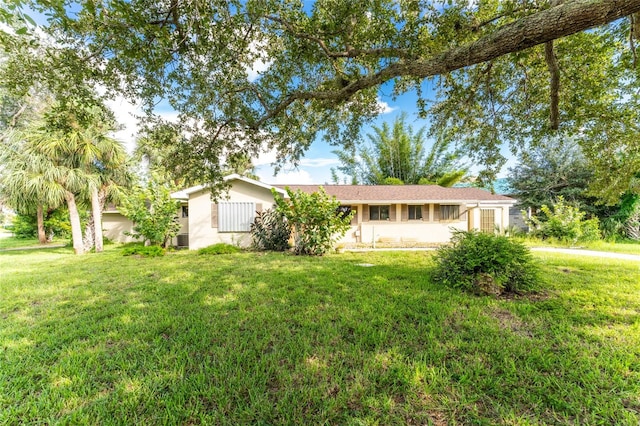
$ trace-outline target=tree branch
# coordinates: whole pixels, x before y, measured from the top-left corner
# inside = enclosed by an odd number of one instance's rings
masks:
[[[630,47],[633,57],[633,66],[636,67],[637,65],[637,53],[635,44],[635,40],[640,40],[640,14],[638,13],[630,15],[630,22],[629,41]]]
[[[560,76],[560,72],[557,60],[554,52],[553,41],[545,42],[545,60],[547,64],[550,75],[550,126],[552,130],[558,130],[560,121],[559,116],[559,98]]]
[[[278,23],[282,25],[284,29],[296,37],[306,39],[317,44],[328,58],[336,59],[339,58],[354,58],[364,56],[386,57],[397,58],[410,58],[409,52],[405,49],[392,47],[388,48],[360,49],[356,49],[349,45],[347,45],[345,50],[341,51],[334,51],[329,48],[323,39],[310,34],[298,31],[293,24],[277,16],[270,15],[264,18]]]
[[[8,127],[12,128],[16,127],[18,118],[23,114],[26,109],[28,105],[26,102],[25,103],[21,105],[17,112],[11,116],[10,122],[10,126]]]
[[[398,77],[407,76],[418,78],[425,78],[448,73],[469,66],[489,61],[510,53],[517,52],[601,25],[605,24],[640,11],[640,0],[573,0],[522,18],[515,22],[504,26],[474,42],[451,49],[434,57],[422,60],[399,61],[391,64],[376,73],[365,76],[337,90],[303,91],[294,92],[285,97],[275,106],[264,114],[256,123],[259,126],[281,113],[296,101],[329,100],[336,102],[344,102],[360,91],[376,86]]]

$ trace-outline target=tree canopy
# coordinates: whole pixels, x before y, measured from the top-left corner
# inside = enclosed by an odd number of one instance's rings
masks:
[[[537,211],[544,205],[552,206],[561,196],[565,202],[576,206],[592,215],[596,215],[596,199],[587,194],[589,184],[593,177],[593,171],[589,168],[586,160],[580,148],[575,141],[555,138],[542,143],[529,152],[523,154],[515,167],[509,168],[509,175],[507,180],[511,195],[518,199],[519,205],[524,208],[531,208]]]
[[[255,154],[265,148],[276,148],[281,160],[298,160],[313,140],[320,135],[333,143],[352,146],[362,125],[379,113],[378,96],[381,87],[395,96],[414,89],[422,113],[434,117],[433,132],[444,134],[486,165],[488,173],[495,172],[504,162],[499,149],[506,142],[514,150],[525,150],[545,136],[561,130],[574,132],[599,177],[596,188],[615,197],[627,189],[640,165],[638,140],[636,43],[640,26],[633,14],[640,12],[640,0],[511,0],[477,1],[461,0],[352,2],[347,0],[306,2],[292,1],[234,0],[221,2],[132,0],[77,3],[57,0],[29,2],[32,8],[49,14],[48,34],[55,40],[58,51],[22,68],[22,76],[38,73],[71,91],[77,80],[97,79],[111,89],[143,100],[150,111],[163,98],[181,115],[176,125],[190,140],[180,149],[207,169],[209,180],[219,180],[224,170],[220,163],[236,152]],[[426,82],[438,88],[436,103],[423,94]],[[15,50],[29,50],[29,43],[4,43]],[[16,87],[29,83],[27,78],[11,82]]]

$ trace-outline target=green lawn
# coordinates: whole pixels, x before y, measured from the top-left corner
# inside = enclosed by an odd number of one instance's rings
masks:
[[[430,282],[431,252],[351,253],[314,258],[248,253],[213,256],[178,251],[163,258],[122,257],[112,245],[106,254],[75,257],[68,248],[0,253],[0,424],[383,424],[638,424],[640,420],[640,263],[538,253],[548,294],[510,300],[468,296],[435,286]]]
[[[602,241],[598,241],[590,243],[586,247],[587,249],[620,253],[635,254],[640,255],[640,242],[618,242],[618,243]]]
[[[640,242],[627,241],[619,242],[610,242],[601,240],[587,243],[579,243],[575,245],[582,249],[617,253],[632,254],[640,255]],[[531,239],[523,239],[522,242],[526,245],[532,247],[555,247],[566,248],[570,246],[569,244],[562,244],[557,242],[553,242]]]
[[[32,247],[41,247],[37,238],[29,238],[25,239],[9,237],[0,238],[0,250],[5,250],[10,249]],[[46,244],[49,245],[54,245],[67,244],[69,240],[60,240],[58,239]]]

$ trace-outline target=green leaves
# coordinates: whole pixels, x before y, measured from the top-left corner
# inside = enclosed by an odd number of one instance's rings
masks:
[[[334,151],[343,165],[337,169],[350,177],[352,181],[370,185],[403,184],[417,184],[436,183],[443,186],[451,186],[461,180],[467,172],[459,160],[460,153],[449,151],[450,145],[445,139],[439,138],[428,149],[425,137],[425,128],[414,131],[412,127],[406,123],[407,117],[404,113],[397,117],[391,126],[385,122],[380,127],[373,126],[373,132],[368,135],[368,144],[363,143],[358,148],[342,151]]]
[[[180,225],[177,213],[180,203],[171,198],[172,187],[153,176],[144,187],[138,187],[133,189],[128,197],[124,198],[119,209],[123,215],[130,219],[134,223],[132,232],[127,234],[148,241],[153,245],[160,245],[165,247],[170,243],[171,239],[177,235],[180,229]]]
[[[291,226],[283,212],[277,208],[273,208],[262,212],[257,212],[256,216],[250,230],[252,242],[252,247],[258,250],[277,251],[286,251],[289,247],[289,239],[291,235]]]
[[[36,81],[58,94],[84,95],[95,82],[106,86],[111,94],[124,94],[141,101],[150,113],[163,100],[177,113],[176,135],[190,135],[177,145],[175,157],[199,171],[198,181],[221,182],[225,160],[237,154],[255,155],[267,148],[277,151],[279,162],[298,161],[313,141],[320,137],[351,150],[363,125],[380,113],[377,100],[381,89],[396,96],[415,89],[421,114],[433,118],[432,136],[455,144],[485,167],[484,178],[496,173],[505,162],[501,149],[508,144],[512,151],[525,151],[552,133],[549,123],[549,71],[540,44],[553,40],[560,73],[560,131],[576,136],[599,179],[592,189],[600,196],[619,195],[628,189],[640,165],[638,141],[638,73],[628,46],[628,22],[606,23],[640,10],[640,1],[575,0],[552,7],[549,3],[511,0],[471,2],[465,0],[408,2],[385,0],[371,2],[319,1],[306,8],[304,2],[251,0],[170,2],[137,0],[79,3],[34,1],[34,8],[51,16],[46,32],[53,42],[33,49],[25,39],[6,44],[13,54],[2,81],[24,95]],[[435,104],[421,92],[426,82],[440,85]]]
[[[294,250],[295,254],[314,255],[324,255],[332,248],[334,243],[345,234],[350,227],[350,222],[355,210],[345,215],[339,214],[338,209],[341,203],[334,197],[329,197],[321,186],[318,191],[309,194],[299,190],[294,192],[287,188],[288,201],[272,189],[276,204],[276,210],[284,216],[292,230],[294,239]]]
[[[537,282],[537,268],[534,264],[530,251],[521,243],[505,237],[486,233],[458,231],[454,234],[451,245],[440,248],[437,253],[436,258],[437,263],[432,276],[434,281],[449,287],[462,289],[473,293],[484,294],[518,293],[532,290]]]
[[[585,220],[585,213],[581,211],[576,207],[567,204],[561,195],[552,206],[542,205],[540,214],[529,219],[529,224],[533,230],[532,235],[545,239],[549,238],[572,244],[579,242],[587,242],[596,240],[600,238],[599,223],[597,218]]]

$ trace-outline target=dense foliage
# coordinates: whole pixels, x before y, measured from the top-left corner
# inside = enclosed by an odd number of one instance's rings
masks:
[[[316,138],[321,137],[350,149],[358,139],[361,127],[380,113],[380,93],[396,96],[412,91],[417,94],[420,113],[433,119],[432,136],[455,142],[493,173],[506,161],[500,151],[504,144],[522,152],[557,131],[575,135],[598,178],[592,183],[600,194],[616,197],[630,188],[640,164],[636,53],[639,19],[619,19],[640,12],[640,0],[502,1],[322,1],[309,2],[248,0],[159,2],[150,0],[88,2],[31,0],[25,4],[49,19],[40,32],[22,26],[14,33],[0,29],[2,48],[10,54],[0,81],[24,96],[34,84],[44,85],[56,93],[71,93],[80,98],[97,81],[114,94],[124,94],[141,101],[150,112],[164,99],[180,118],[165,122],[187,137],[169,159],[175,164],[198,164],[187,169],[212,182],[222,182],[224,160],[236,154],[258,154],[266,147],[275,149],[281,160],[299,159]],[[19,16],[19,8],[2,7],[1,17]],[[438,92],[435,99],[425,88],[435,86]]]
[[[125,234],[148,241],[152,245],[168,246],[172,238],[176,236],[181,228],[177,214],[180,203],[171,197],[171,193],[174,188],[154,178],[147,182],[145,186],[139,186],[133,189],[127,197],[123,198],[122,203],[119,207],[120,212],[134,223],[132,231]]]
[[[543,142],[529,151],[521,153],[516,166],[509,168],[507,183],[510,191],[509,195],[517,199],[520,207],[536,211],[544,205],[551,205],[560,197],[584,211],[588,211],[593,215],[597,215],[599,207],[596,203],[597,199],[587,193],[590,183],[593,179],[594,175],[579,145],[572,139],[552,138]]]
[[[296,254],[305,255],[323,255],[332,249],[336,241],[344,235],[350,227],[350,223],[355,211],[343,215],[339,213],[340,202],[334,197],[329,197],[322,187],[317,191],[309,194],[299,190],[294,192],[286,188],[288,199],[285,199],[272,189],[276,204],[276,210],[285,217],[292,230],[294,244],[293,249]]]
[[[587,242],[596,240],[600,238],[599,222],[597,218],[585,219],[585,213],[578,208],[569,204],[560,196],[557,201],[551,206],[543,205],[540,210],[539,214],[533,216],[528,220],[532,235],[544,239],[552,239],[567,243]]]
[[[617,212],[601,222],[601,227],[604,237],[608,239],[619,239],[640,240],[640,196],[633,193],[625,193],[619,204]]]
[[[60,208],[50,211],[44,213],[44,229],[47,240],[50,241],[54,238],[69,238],[71,234],[71,229],[68,214],[65,209]],[[35,215],[16,214],[12,219],[9,229],[16,238],[32,238],[37,237],[38,229],[37,220]]]
[[[257,213],[250,230],[252,242],[252,247],[258,250],[279,251],[285,251],[290,248],[289,241],[291,234],[291,227],[284,214],[280,210],[273,208]]]
[[[450,244],[439,249],[436,255],[437,264],[432,275],[435,282],[454,288],[459,288],[473,293],[484,294],[520,293],[535,289],[537,281],[537,269],[529,250],[522,243],[506,237],[487,233],[458,231],[453,236]]]

